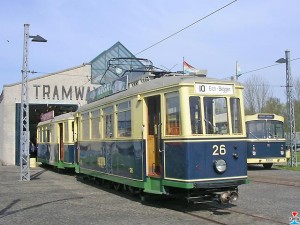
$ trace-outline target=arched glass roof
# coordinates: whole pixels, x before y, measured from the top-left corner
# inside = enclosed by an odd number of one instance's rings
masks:
[[[140,59],[136,58],[132,53],[119,42],[118,42],[107,50],[103,52],[91,61],[91,84],[102,84],[110,82],[120,78],[125,75],[129,75],[129,79],[133,79],[140,76],[144,74],[146,70],[146,66],[142,63]],[[133,69],[136,72],[132,72]]]

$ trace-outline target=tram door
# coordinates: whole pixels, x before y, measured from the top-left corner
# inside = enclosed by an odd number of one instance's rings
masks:
[[[63,136],[64,132],[63,134],[63,123],[59,123],[59,160],[64,161],[64,149]]]
[[[146,102],[148,110],[148,124],[147,129],[148,133],[147,138],[147,158],[148,172],[148,176],[161,177],[162,175],[162,165],[161,158],[162,158],[160,149],[161,133],[161,101],[160,96],[154,96],[146,98]]]

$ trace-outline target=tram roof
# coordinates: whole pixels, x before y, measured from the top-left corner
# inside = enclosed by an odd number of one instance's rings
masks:
[[[135,95],[144,93],[152,90],[179,85],[188,84],[192,85],[197,82],[200,83],[212,83],[229,84],[233,84],[242,87],[242,84],[238,82],[233,80],[229,80],[210,78],[205,77],[201,76],[188,75],[168,74],[170,75],[159,77],[160,78],[155,78],[151,80],[137,85],[130,88],[126,90],[115,94],[84,105],[79,108],[77,112],[85,111],[87,109],[97,107],[99,104],[103,104],[127,97]]]
[[[56,116],[52,119],[51,119],[41,122],[38,123],[38,126],[44,125],[52,122],[64,121],[70,118],[73,119],[74,119],[73,114],[74,116],[74,112],[70,112],[68,113],[67,113]]]

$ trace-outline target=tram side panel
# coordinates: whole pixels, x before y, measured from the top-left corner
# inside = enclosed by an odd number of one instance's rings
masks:
[[[165,166],[166,170],[165,173],[166,179],[191,180],[207,181],[212,179],[215,181],[219,179],[222,180],[230,178],[235,179],[239,177],[244,178],[247,174],[247,162],[245,149],[246,145],[244,141],[224,141],[207,142],[203,141],[199,142],[167,142],[165,145]],[[226,163],[227,169],[222,173],[215,170],[214,162],[222,158]]]
[[[89,172],[94,174],[103,173],[109,175],[121,176],[121,177],[139,180],[143,180],[143,156],[142,145],[141,141],[132,141],[128,141],[96,142],[80,142],[80,161],[79,159],[80,169],[85,173],[90,173],[85,170],[86,169],[91,171]],[[101,174],[97,175],[101,178]]]

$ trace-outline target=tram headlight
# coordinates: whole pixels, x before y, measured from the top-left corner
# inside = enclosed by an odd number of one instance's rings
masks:
[[[214,163],[214,168],[216,171],[217,172],[221,174],[222,173],[224,173],[227,167],[226,161],[222,159],[217,159],[219,160],[215,160]]]

